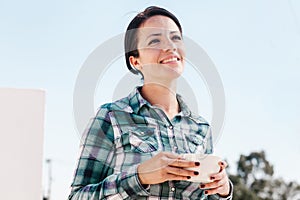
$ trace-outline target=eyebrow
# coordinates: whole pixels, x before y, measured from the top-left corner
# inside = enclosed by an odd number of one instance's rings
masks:
[[[151,34],[148,36],[147,36],[146,40],[147,39],[154,36],[161,36],[163,34],[159,33],[153,33],[155,34]]]
[[[171,31],[170,34],[181,33],[178,31]]]
[[[147,39],[154,36],[160,36],[163,34],[161,33],[153,33],[155,34],[151,34],[148,36],[147,36],[146,40]],[[171,31],[170,34],[181,33],[178,31]]]

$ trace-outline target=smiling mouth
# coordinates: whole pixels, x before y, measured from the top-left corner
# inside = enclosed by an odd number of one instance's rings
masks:
[[[160,61],[161,64],[164,64],[174,62],[180,61],[180,59],[176,57],[172,57],[174,58],[171,58]]]

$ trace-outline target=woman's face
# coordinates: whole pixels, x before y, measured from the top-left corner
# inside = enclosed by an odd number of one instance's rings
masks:
[[[177,78],[182,74],[184,67],[184,60],[185,54],[184,45],[181,34],[179,29],[173,20],[165,16],[158,15],[152,17],[148,19],[142,24],[137,33],[138,44],[137,45],[139,54],[138,58],[131,57],[130,60],[133,65],[143,73],[145,82],[166,81],[171,81]]]

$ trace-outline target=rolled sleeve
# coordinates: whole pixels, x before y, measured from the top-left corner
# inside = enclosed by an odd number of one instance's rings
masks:
[[[144,188],[140,182],[139,177],[138,179],[137,166],[139,165],[134,165],[125,172],[122,172],[121,174],[121,178],[120,183],[121,187],[125,190],[128,195],[132,197],[137,196],[149,196],[150,194],[147,190],[150,188]]]

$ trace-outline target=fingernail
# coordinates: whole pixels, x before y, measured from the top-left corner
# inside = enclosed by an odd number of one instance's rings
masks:
[[[205,186],[206,185],[202,184],[201,183],[200,188],[204,188]]]
[[[187,175],[187,179],[190,179],[192,177],[188,176]]]
[[[200,162],[195,162],[196,167],[197,166],[200,166]]]
[[[219,163],[223,166],[225,164],[222,162]]]
[[[194,171],[195,176],[196,175],[199,175],[199,172],[198,171]]]
[[[206,194],[208,194],[208,191],[203,192]]]
[[[211,180],[214,180],[216,178],[214,177],[210,177]]]

